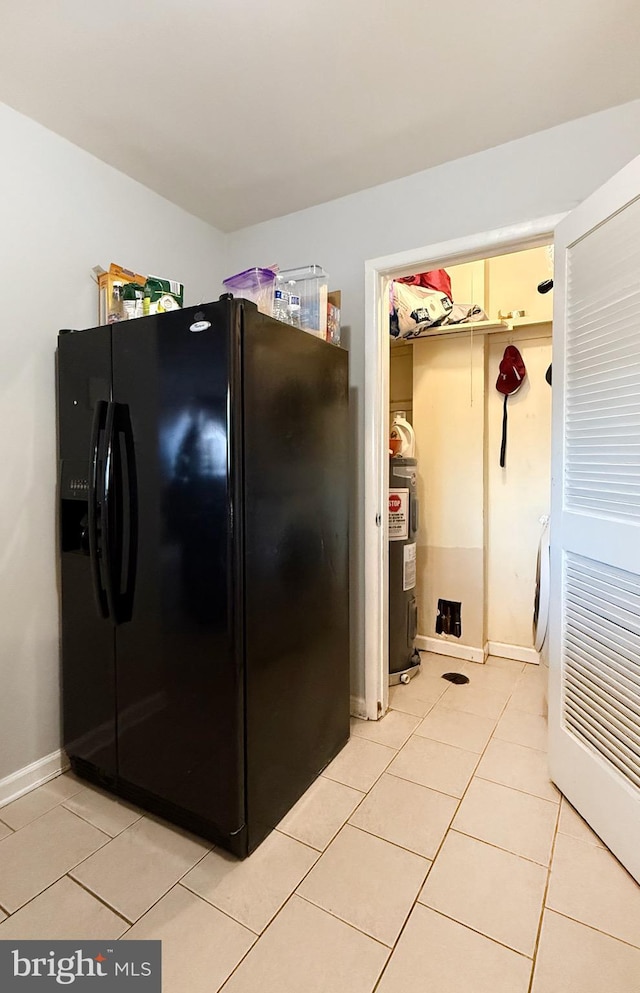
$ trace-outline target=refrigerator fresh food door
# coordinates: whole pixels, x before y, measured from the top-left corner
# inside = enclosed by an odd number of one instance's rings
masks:
[[[114,539],[115,577],[112,595],[124,611],[116,626],[118,753],[120,790],[133,797],[141,790],[145,804],[211,838],[241,836],[244,823],[244,756],[241,623],[236,607],[241,580],[235,512],[239,485],[236,428],[237,330],[232,327],[233,306],[223,302],[113,326],[113,392],[116,414],[131,431],[114,431]],[[134,557],[122,545],[135,545]],[[131,481],[120,492],[124,475]]]
[[[57,368],[59,538],[62,615],[61,627],[63,702],[63,740],[65,749],[73,762],[88,764],[91,776],[108,783],[116,777],[114,629],[108,618],[101,525],[105,476],[106,422],[111,400],[111,329],[106,327],[87,333],[66,333],[59,336]]]
[[[243,356],[244,444],[245,617],[247,757],[247,807],[250,851],[271,830],[349,739],[349,642],[348,531],[349,495],[348,353],[258,312],[244,304]]]

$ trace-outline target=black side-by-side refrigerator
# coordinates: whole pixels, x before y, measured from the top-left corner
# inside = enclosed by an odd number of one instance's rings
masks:
[[[243,856],[256,847],[344,745],[349,735],[348,511],[348,359],[346,351],[259,313],[252,303],[222,298],[220,302],[79,332],[59,333],[57,361],[64,745],[75,773]]]

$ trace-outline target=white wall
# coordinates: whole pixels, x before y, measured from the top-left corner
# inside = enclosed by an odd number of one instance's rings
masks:
[[[541,294],[537,292],[537,284],[553,276],[547,248],[541,247],[494,257],[487,262],[487,276],[486,311],[490,319],[498,320],[502,314],[518,311],[524,311],[524,320],[551,321],[553,293]]]
[[[218,296],[225,239],[219,232],[27,118],[0,104],[0,217],[2,293],[0,299],[0,751],[0,779],[60,747],[58,629],[55,554],[55,504],[56,468],[54,362],[57,330],[62,327],[86,328],[96,323],[97,291],[90,274],[92,265],[117,262],[144,274],[151,272],[184,281],[187,305]]]
[[[414,376],[413,403],[418,469],[418,490],[420,525],[417,542],[417,563],[418,631],[420,635],[451,642],[481,651],[484,645],[485,558],[484,553],[485,377],[485,335],[462,335],[427,338],[414,342],[413,372]],[[462,633],[460,639],[450,635],[435,635],[437,604],[440,598],[461,602]]]
[[[486,494],[486,587],[487,593],[486,640],[524,647],[533,647],[532,621],[538,544],[541,532],[540,517],[550,512],[551,416],[551,390],[544,377],[552,358],[551,327],[549,323],[529,327],[509,335],[501,333],[488,335],[487,352],[486,437],[487,453]],[[513,343],[520,350],[527,372],[527,378],[519,391],[508,400],[508,419],[506,467],[500,468],[499,457],[502,429],[503,398],[495,388],[500,361],[507,343]]]
[[[351,331],[345,337],[350,348],[353,415],[353,527],[352,613],[354,636],[352,656],[352,693],[362,695],[364,617],[362,611],[362,537],[361,518],[363,463],[362,434],[365,415],[362,400],[364,369],[363,340],[364,310],[364,260],[569,210],[640,152],[640,101],[635,101],[396,181],[236,232],[228,237],[227,267],[231,273],[252,265],[277,261],[284,266],[317,262],[325,266],[331,277],[331,287],[342,288],[342,316]]]

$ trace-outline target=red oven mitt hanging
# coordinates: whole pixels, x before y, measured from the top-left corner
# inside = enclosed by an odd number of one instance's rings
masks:
[[[506,462],[507,418],[507,405],[508,397],[516,393],[522,385],[526,377],[526,367],[519,351],[513,344],[506,347],[500,364],[498,378],[496,382],[496,389],[504,396],[501,449],[500,454],[500,466],[504,469]]]

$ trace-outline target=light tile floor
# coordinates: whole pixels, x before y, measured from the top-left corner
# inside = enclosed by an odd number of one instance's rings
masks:
[[[390,713],[379,723],[354,721],[350,743],[257,851],[243,862],[66,774],[0,809],[0,938],[160,938],[163,943],[164,993],[439,993],[637,993],[640,988],[640,888],[547,779],[546,726],[539,668],[496,659],[481,667],[423,653],[423,672],[408,685],[392,688]],[[468,686],[449,685],[440,674],[462,669],[472,679]]]

